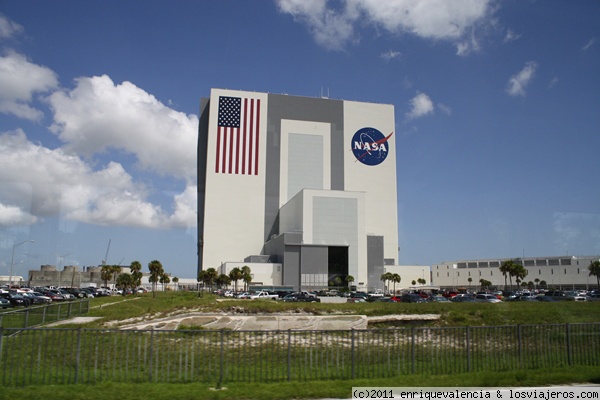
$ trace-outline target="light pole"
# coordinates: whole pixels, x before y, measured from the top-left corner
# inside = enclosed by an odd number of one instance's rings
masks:
[[[29,240],[21,242],[12,245],[12,252],[10,268],[10,272],[9,281],[8,286],[9,284],[9,290],[12,286],[12,280],[13,272],[14,258],[15,248],[23,244],[28,243],[34,243],[34,240]]]

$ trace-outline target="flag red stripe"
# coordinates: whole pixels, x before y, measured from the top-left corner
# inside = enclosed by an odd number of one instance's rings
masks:
[[[252,174],[252,158],[253,156],[252,147],[254,132],[254,123],[253,125],[254,117],[254,99],[251,99],[250,104],[250,118],[249,123],[250,127],[249,134],[249,149],[248,170],[248,174]]]
[[[256,132],[255,153],[255,166],[254,175],[258,175],[259,157],[258,158],[259,152],[259,136],[260,114],[260,99],[257,99],[256,112]]]
[[[247,108],[248,99],[244,99],[243,114],[244,112],[243,127],[243,135],[242,156],[242,174],[246,174],[246,159],[247,137],[247,126],[246,122]]]

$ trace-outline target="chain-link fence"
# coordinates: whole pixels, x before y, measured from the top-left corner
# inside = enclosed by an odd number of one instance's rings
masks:
[[[26,328],[54,322],[71,318],[77,316],[87,314],[89,311],[90,303],[88,299],[65,302],[55,302],[47,305],[37,306],[33,306],[25,308],[22,307],[0,313],[0,328]]]
[[[199,382],[222,384],[229,382],[265,382],[385,378],[408,374],[445,374],[475,371],[497,371],[565,367],[573,365],[600,365],[600,323],[583,324],[531,325],[479,327],[416,328],[338,331],[238,331],[178,330],[174,331],[93,329],[65,329],[55,328],[33,329],[0,328],[0,383],[7,386],[42,384],[98,383],[103,381],[124,382],[168,382],[172,383]]]

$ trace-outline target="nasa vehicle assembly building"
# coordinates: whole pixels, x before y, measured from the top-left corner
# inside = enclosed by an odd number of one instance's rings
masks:
[[[201,100],[198,149],[198,271],[212,267],[225,274],[235,267],[249,265],[254,275],[253,281],[264,285],[292,287],[296,290],[325,288],[331,282],[345,282],[350,275],[358,289],[366,290],[383,287],[380,278],[386,266],[397,265],[398,237],[394,107],[389,105],[230,90],[213,89],[209,98]]]

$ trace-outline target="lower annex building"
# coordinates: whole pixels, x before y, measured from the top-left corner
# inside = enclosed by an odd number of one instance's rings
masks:
[[[353,284],[360,290],[381,288],[383,284],[380,279],[386,265],[397,265],[398,236],[394,106],[390,105],[219,89],[212,89],[210,97],[201,100],[198,148],[198,271],[212,267],[226,274],[234,267],[250,266],[257,284],[291,287],[296,290],[325,288],[331,282],[346,282],[347,275],[354,278]]]

